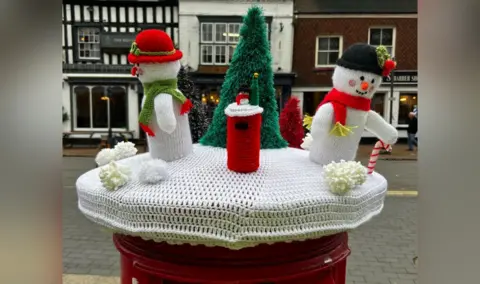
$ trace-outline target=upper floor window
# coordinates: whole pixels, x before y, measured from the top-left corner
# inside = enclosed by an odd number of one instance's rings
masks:
[[[333,67],[336,63],[337,59],[341,56],[342,52],[342,36],[318,36],[316,44],[316,61],[315,63],[316,67]]]
[[[369,31],[369,44],[375,46],[381,45],[385,46],[392,57],[394,56],[395,38],[395,28],[391,27],[383,27],[379,28],[370,28]]]
[[[78,55],[78,59],[83,60],[101,60],[100,43],[100,29],[91,27],[79,27],[77,31],[77,39],[78,45],[77,49]]]
[[[201,23],[200,42],[200,47],[201,65],[226,65],[230,63],[235,49],[239,41],[239,35],[241,23]]]

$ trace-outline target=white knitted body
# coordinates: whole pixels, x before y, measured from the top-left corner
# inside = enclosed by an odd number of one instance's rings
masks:
[[[168,162],[183,158],[192,152],[192,141],[188,117],[187,113],[181,116],[180,112],[181,104],[168,94],[161,94],[156,97],[154,102],[155,110],[149,125],[154,132],[156,136],[147,136],[149,151],[152,158],[157,159],[161,159]],[[174,116],[171,117],[175,119],[169,122],[167,116],[162,120],[157,117],[170,108],[173,108]],[[169,131],[174,131],[170,133],[165,132],[162,128]],[[165,123],[161,129],[159,123]],[[166,104],[172,104],[170,106]]]
[[[333,161],[338,162],[342,160],[348,161],[352,161],[355,159],[359,144],[361,138],[365,128],[368,112],[351,109],[347,109],[347,125],[354,125],[358,128],[352,129],[353,133],[345,137],[339,137],[331,135],[330,132],[333,126],[333,107],[329,102],[328,104],[322,105],[314,117],[312,125],[311,134],[313,141],[310,147],[310,159],[315,162],[322,165],[327,165]]]
[[[309,160],[307,151],[292,148],[261,150],[260,167],[256,173],[244,174],[229,171],[226,166],[226,149],[195,144],[192,153],[183,159],[168,163],[169,177],[156,185],[141,184],[135,174],[140,166],[152,158],[147,154],[142,154],[117,162],[131,168],[133,174],[129,182],[116,191],[109,191],[103,188],[98,176],[99,167],[82,175],[76,182],[80,209],[89,219],[113,231],[174,244],[186,243],[195,245],[220,246],[235,249],[269,243],[311,239],[356,228],[381,212],[388,183],[382,176],[376,173],[369,175],[365,183],[342,196],[331,193],[322,174],[323,168]]]
[[[161,159],[168,162],[183,158],[192,152],[192,141],[189,123],[187,114],[180,115],[181,104],[169,94],[158,94],[154,99],[154,111],[149,126],[155,133],[155,137],[147,136],[149,151],[152,158],[157,159]],[[155,81],[172,79],[176,78],[181,66],[179,61],[162,63],[143,63],[139,64],[138,69],[140,70],[138,78],[143,83],[150,83]],[[142,108],[145,100],[144,96],[142,103]]]
[[[393,144],[397,141],[398,133],[396,129],[385,121],[379,114],[371,110],[367,112],[347,107],[346,126],[354,126],[352,133],[344,137],[333,136],[330,132],[334,126],[334,113],[332,104],[328,103],[321,106],[317,111],[313,119],[311,129],[312,142],[310,146],[310,159],[315,162],[321,165],[327,165],[333,161],[338,162],[341,160],[350,161],[355,159],[361,137],[365,129],[375,134],[381,140],[388,144]],[[365,72],[351,70],[343,67],[337,66],[332,77],[333,85],[338,91],[352,95],[371,99],[380,85],[382,80],[381,76]],[[369,88],[363,92],[359,87],[361,82],[369,82]]]

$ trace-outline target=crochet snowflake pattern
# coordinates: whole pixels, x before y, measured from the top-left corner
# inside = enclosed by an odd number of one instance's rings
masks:
[[[137,153],[138,149],[136,148],[134,143],[128,141],[126,142],[122,141],[117,144],[114,148],[116,159],[117,160],[119,160],[134,156]]]
[[[119,165],[112,161],[106,166],[100,169],[99,176],[103,186],[108,190],[116,190],[128,182],[131,173],[129,168],[125,166]]]
[[[355,186],[363,184],[366,180],[367,175],[366,173],[366,169],[362,166],[360,162],[350,161],[347,162],[342,159],[339,163],[333,162],[323,167],[324,171],[324,176],[327,183],[332,193],[339,195],[343,195],[350,191]]]
[[[305,137],[303,139],[303,143],[300,145],[302,149],[308,150],[310,147],[313,141],[313,139],[310,133],[307,133]]]
[[[155,184],[160,182],[168,177],[167,164],[166,162],[160,159],[154,159],[143,163],[140,168],[138,172],[138,178],[140,182],[147,184]]]
[[[103,166],[115,160],[116,156],[114,149],[108,148],[104,148],[98,153],[95,159],[95,163],[96,162],[98,166]]]

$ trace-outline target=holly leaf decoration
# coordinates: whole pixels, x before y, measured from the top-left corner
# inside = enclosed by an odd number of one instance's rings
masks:
[[[376,51],[377,55],[378,63],[381,68],[383,68],[386,61],[391,58],[389,53],[386,47],[382,45],[376,47]]]

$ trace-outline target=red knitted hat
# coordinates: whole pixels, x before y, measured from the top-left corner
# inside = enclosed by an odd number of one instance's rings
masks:
[[[135,42],[133,42],[128,57],[128,61],[133,64],[142,63],[162,63],[174,61],[181,59],[183,55],[180,50],[176,50],[172,41],[168,34],[163,31],[155,29],[142,30],[137,36]]]

